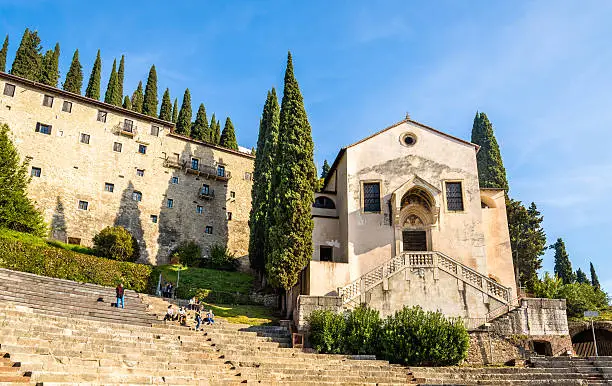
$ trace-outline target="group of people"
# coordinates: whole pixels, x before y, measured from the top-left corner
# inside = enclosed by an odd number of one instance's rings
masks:
[[[161,288],[162,297],[168,298],[172,298],[173,292],[173,287],[172,283],[168,282],[166,285]]]
[[[198,331],[200,327],[202,322],[206,323],[208,325],[214,324],[214,312],[210,308],[202,320],[202,308],[199,304],[197,305],[190,303],[189,307],[191,310],[195,310],[194,321],[195,319],[196,325],[195,330]],[[175,313],[173,306],[169,305],[165,316],[163,321],[178,321],[180,325],[187,326],[187,313],[185,307],[179,307],[178,313]]]

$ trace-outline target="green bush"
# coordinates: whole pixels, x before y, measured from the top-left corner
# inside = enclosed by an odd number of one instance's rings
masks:
[[[407,365],[429,365],[440,366],[455,365],[466,358],[469,345],[469,336],[461,319],[452,321],[447,319],[439,312],[425,311],[418,307],[405,307],[386,319],[384,323],[380,341],[382,357],[392,362]]]
[[[346,320],[343,315],[331,311],[315,310],[310,315],[308,319],[310,327],[310,342],[312,346],[317,352],[338,354],[346,352],[345,347]]]
[[[147,265],[116,261],[94,256],[86,255],[46,245],[38,245],[25,242],[21,240],[8,238],[0,238],[0,268],[5,268],[13,270],[32,273],[40,275],[108,286],[116,286],[120,281],[126,288],[145,293],[151,285],[152,277],[152,267]]]
[[[99,256],[120,261],[128,261],[133,262],[138,260],[139,256],[139,249],[137,241],[128,230],[121,226],[116,226],[112,227],[106,227],[99,233],[94,236],[93,240],[95,253]]]
[[[209,247],[209,254],[208,258],[204,260],[202,267],[207,268],[230,271],[236,271],[238,266],[238,262],[234,255],[224,246],[216,244]]]
[[[381,332],[382,322],[378,311],[364,306],[359,306],[347,315],[345,337],[345,349],[348,353],[355,354],[376,354],[378,351],[378,342]]]
[[[202,266],[202,256],[201,247],[193,241],[189,241],[181,244],[180,246],[171,253],[171,258],[175,265],[177,263],[188,266],[197,267]]]

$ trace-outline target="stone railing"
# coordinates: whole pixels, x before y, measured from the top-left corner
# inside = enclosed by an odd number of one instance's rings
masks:
[[[437,268],[442,270],[461,280],[467,284],[496,299],[506,305],[510,303],[510,298],[511,289],[500,284],[480,273],[460,263],[446,255],[440,252],[405,252],[387,261],[345,286],[338,289],[338,294],[343,300],[344,305],[353,299],[364,294],[390,276],[407,268]]]

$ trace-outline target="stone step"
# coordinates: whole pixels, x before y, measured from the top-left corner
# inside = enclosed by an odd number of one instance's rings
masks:
[[[460,381],[460,385],[490,385],[488,386],[507,385],[519,386],[526,385],[543,385],[566,386],[588,385],[588,384],[585,380],[567,379],[543,380],[513,380],[510,379],[506,380],[498,380],[491,382],[474,380],[468,381]],[[458,385],[458,384],[443,378],[430,378],[419,384],[428,385]]]

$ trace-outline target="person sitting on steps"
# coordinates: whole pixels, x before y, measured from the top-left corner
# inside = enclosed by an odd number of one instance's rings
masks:
[[[206,313],[206,317],[204,320],[208,326],[209,325],[214,324],[214,316],[212,308],[211,310],[210,308],[207,314]]]
[[[182,326],[186,326],[186,313],[184,308],[182,307],[180,307],[178,314],[178,320],[180,325]]]
[[[116,305],[117,309],[119,307],[119,303],[121,303],[121,308],[124,308],[124,289],[122,283],[118,283],[120,284],[116,287]]]
[[[166,321],[172,321],[173,319],[174,309],[173,311],[172,305],[169,305],[167,309],[167,312],[163,320]]]

